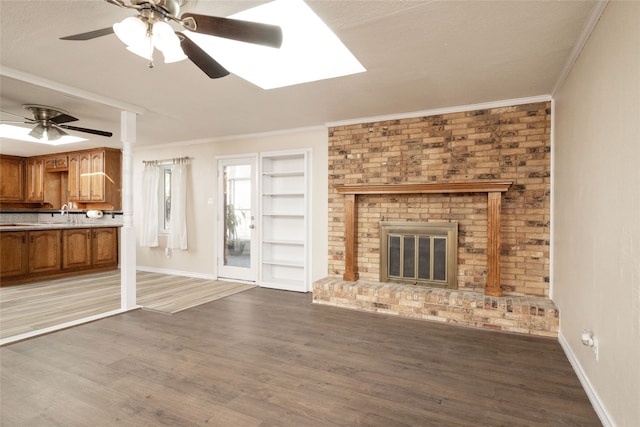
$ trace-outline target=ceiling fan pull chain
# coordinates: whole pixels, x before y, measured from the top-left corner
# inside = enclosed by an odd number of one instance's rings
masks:
[[[153,25],[150,21],[147,24],[147,36],[149,40],[149,59],[148,68],[154,68],[153,57],[153,52],[154,48],[153,43],[153,36],[152,31]]]

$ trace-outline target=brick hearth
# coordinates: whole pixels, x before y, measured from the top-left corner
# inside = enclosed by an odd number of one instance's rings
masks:
[[[441,289],[420,286],[359,280],[355,282],[348,282],[339,277],[329,277],[313,283],[313,303],[371,312],[454,324],[458,325],[540,336],[557,337],[559,322],[559,311],[552,301],[544,297],[526,296],[511,296],[497,297],[485,296],[483,292]]]

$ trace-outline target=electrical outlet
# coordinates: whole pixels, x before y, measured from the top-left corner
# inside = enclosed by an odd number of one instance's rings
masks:
[[[593,339],[593,344],[592,348],[595,356],[595,360],[598,361],[599,359],[599,343],[598,338],[594,336]]]

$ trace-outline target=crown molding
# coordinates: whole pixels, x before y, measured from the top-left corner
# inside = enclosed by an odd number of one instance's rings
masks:
[[[600,0],[595,3],[587,20],[569,55],[559,76],[551,93],[553,98],[563,85],[568,75],[578,58],[582,50],[586,44],[591,34],[595,28],[608,3],[608,0]]]
[[[518,98],[481,103],[455,106],[411,112],[387,115],[368,117],[357,118],[326,123],[327,127],[345,126],[364,123],[404,119],[454,113],[494,108],[498,108],[525,104],[552,101],[551,95],[541,95],[532,97]]]

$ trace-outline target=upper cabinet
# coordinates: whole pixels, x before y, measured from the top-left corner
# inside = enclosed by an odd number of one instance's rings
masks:
[[[30,157],[27,162],[27,193],[26,202],[36,202],[40,203],[44,202],[44,158],[40,157]]]
[[[55,155],[48,156],[44,158],[44,167],[46,172],[62,172],[68,170],[68,156],[65,154],[57,154]]]
[[[24,208],[26,204],[38,204],[42,207],[58,209],[64,204],[72,202],[85,209],[120,210],[122,205],[121,198],[121,170],[122,156],[120,150],[107,148],[100,148],[90,150],[60,153],[26,158],[13,156],[0,155],[0,200],[5,208]]]
[[[25,195],[24,185],[25,179],[25,169],[26,161],[24,158],[11,156],[6,156],[0,155],[0,202],[20,202],[24,201]]]
[[[79,200],[79,182],[80,172],[79,163],[80,153],[70,153],[68,156],[68,174],[67,178],[68,182],[68,197],[70,201]]]
[[[69,173],[68,186],[70,200],[78,203],[97,205],[105,209],[121,210],[121,151],[103,148],[74,154],[69,156]]]

